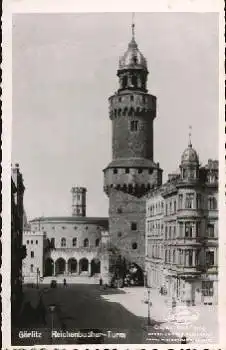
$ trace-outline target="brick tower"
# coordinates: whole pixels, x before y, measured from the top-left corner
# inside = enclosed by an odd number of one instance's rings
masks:
[[[72,195],[72,216],[78,216],[85,217],[86,215],[86,195],[87,189],[83,187],[72,187],[71,191]]]
[[[119,81],[119,87],[117,92],[109,98],[109,115],[112,122],[112,161],[104,170],[104,190],[109,198],[109,232],[112,244],[120,249],[122,256],[132,263],[135,263],[143,268],[145,255],[145,194],[152,188],[162,183],[162,172],[158,163],[154,163],[153,158],[153,122],[156,115],[156,97],[147,93],[147,80],[148,72],[146,60],[138,48],[134,34],[134,24],[132,24],[132,38],[125,53],[119,60],[119,67],[117,74]]]

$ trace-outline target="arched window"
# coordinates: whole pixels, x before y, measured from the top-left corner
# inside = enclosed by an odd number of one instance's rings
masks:
[[[137,87],[137,78],[134,74],[132,77],[132,83],[133,87]]]
[[[98,247],[100,242],[99,238],[97,238],[95,242],[95,246]]]
[[[50,248],[55,248],[55,238],[51,238],[50,243]]]
[[[73,247],[77,246],[77,238],[75,236],[72,240],[72,243]]]
[[[84,239],[83,245],[84,247],[88,247],[89,245],[89,241],[87,237],[86,239]]]
[[[123,76],[122,83],[122,88],[125,88],[127,85],[128,81],[127,76]]]
[[[65,247],[66,245],[66,238],[61,238],[61,247]]]
[[[33,272],[33,267],[34,267],[32,263],[30,266],[30,271]]]

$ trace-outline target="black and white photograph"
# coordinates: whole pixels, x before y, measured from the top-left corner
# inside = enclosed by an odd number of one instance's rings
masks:
[[[128,5],[126,12],[21,12],[12,14],[12,110],[11,143],[11,233],[10,237],[11,255],[9,275],[11,288],[11,344],[15,346],[93,344],[219,344],[219,256],[220,167],[219,142],[219,26],[219,12],[133,12]]]

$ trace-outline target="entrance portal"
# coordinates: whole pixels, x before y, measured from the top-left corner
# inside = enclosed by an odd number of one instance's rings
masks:
[[[56,275],[63,274],[65,273],[66,262],[65,261],[63,258],[60,258],[56,260],[55,265],[56,271]]]
[[[45,262],[45,276],[53,276],[54,272],[54,262],[51,258],[47,258]]]
[[[77,260],[73,258],[72,258],[68,260],[68,272],[72,274],[77,273]]]
[[[79,271],[80,273],[84,272],[88,272],[88,268],[89,264],[88,260],[86,258],[82,258],[79,262]]]
[[[96,275],[94,274],[99,274],[100,272],[100,260],[98,259],[93,259],[91,262],[91,276]]]

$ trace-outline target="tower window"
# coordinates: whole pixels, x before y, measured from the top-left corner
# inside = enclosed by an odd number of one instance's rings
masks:
[[[114,174],[117,174],[118,173],[118,169],[116,168],[114,168],[113,171]]]
[[[134,96],[132,94],[130,97],[131,102],[132,101],[134,101]]]
[[[133,243],[132,244],[132,249],[136,250],[137,248],[137,243],[135,242]]]
[[[99,238],[97,238],[95,242],[95,246],[98,247],[100,242]]]
[[[29,244],[29,240],[27,240],[27,244]]]
[[[131,224],[131,230],[136,231],[137,229],[137,223],[133,222]]]
[[[32,263],[30,266],[30,271],[33,272],[33,267],[34,267]]]
[[[136,76],[132,76],[132,84],[135,88],[137,85],[137,77]]]
[[[31,251],[31,258],[34,258],[34,251]]]
[[[38,244],[38,240],[36,240],[36,244]]]
[[[137,131],[138,129],[138,121],[136,120],[134,120],[130,122],[130,130],[133,131]]]
[[[127,85],[127,81],[128,82],[127,76],[124,76],[122,82],[122,86],[124,89]]]
[[[126,168],[125,171],[125,173],[128,173],[126,174],[130,173],[130,169],[128,168]]]
[[[143,169],[141,168],[140,169],[139,167],[138,172],[140,175],[143,171]]]

